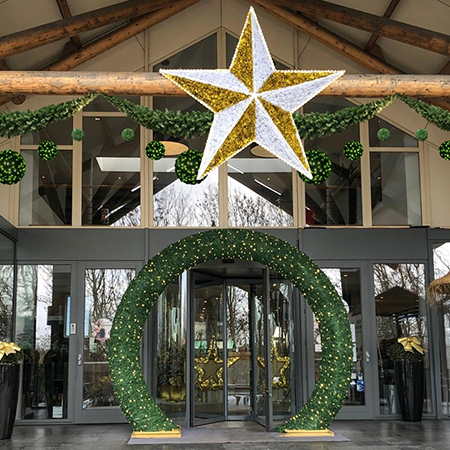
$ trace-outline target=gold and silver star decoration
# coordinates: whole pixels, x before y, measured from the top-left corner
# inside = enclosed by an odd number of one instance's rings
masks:
[[[223,374],[223,360],[220,356],[215,336],[212,336],[207,348],[206,355],[202,357],[196,357],[194,368],[198,374],[196,383],[199,389],[204,390],[211,390],[220,389],[224,387]],[[237,357],[229,357],[227,361],[227,368],[228,368],[241,358]]]
[[[229,70],[218,69],[214,70],[160,70],[161,74],[169,79],[206,107],[215,113],[197,177],[201,179],[206,175],[249,145],[255,142],[297,170],[308,178],[312,178],[309,166],[292,114],[329,85],[344,74],[344,71],[320,71],[276,70],[266,43],[254,9],[250,9]]]

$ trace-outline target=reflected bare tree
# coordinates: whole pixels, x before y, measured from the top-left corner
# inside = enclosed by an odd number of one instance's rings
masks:
[[[0,265],[0,340],[11,341],[12,321],[13,288],[14,276],[14,265]]]

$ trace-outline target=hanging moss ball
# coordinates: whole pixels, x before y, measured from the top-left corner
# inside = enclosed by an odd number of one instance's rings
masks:
[[[426,129],[421,128],[416,131],[415,136],[418,141],[426,141],[426,140],[428,137],[428,133]]]
[[[58,151],[57,147],[55,143],[51,141],[44,141],[39,145],[38,149],[38,153],[41,158],[46,161],[50,161],[56,158]]]
[[[127,128],[122,131],[122,139],[125,141],[131,141],[133,140],[135,136],[135,132],[130,128]]]
[[[343,152],[346,157],[350,160],[360,160],[364,152],[364,149],[361,143],[357,141],[349,141],[344,147]]]
[[[449,140],[442,143],[439,148],[439,153],[442,158],[446,160],[450,160],[450,140]]]
[[[18,183],[24,176],[26,171],[26,164],[23,156],[16,152],[11,150],[0,151],[0,184],[11,185]]]
[[[385,128],[382,128],[378,130],[377,134],[377,138],[381,141],[383,142],[388,140],[390,137],[390,132],[389,130]]]
[[[301,179],[306,183],[314,185],[318,185],[324,183],[328,179],[331,174],[331,170],[332,166],[331,162],[328,156],[323,152],[316,150],[309,150],[311,151],[306,151],[306,155],[313,177],[314,178],[310,179],[298,172]]]
[[[197,180],[197,176],[200,166],[203,154],[196,150],[189,149],[178,156],[175,163],[175,172],[180,181],[186,184],[193,185],[199,184],[207,178],[205,176],[202,180]]]
[[[148,158],[154,160],[159,160],[164,157],[165,153],[165,145],[158,141],[153,141],[149,143],[148,143],[145,149],[145,152]]]
[[[83,130],[81,129],[74,129],[72,132],[71,137],[72,135],[73,140],[78,141],[82,141],[85,136],[85,134]]]

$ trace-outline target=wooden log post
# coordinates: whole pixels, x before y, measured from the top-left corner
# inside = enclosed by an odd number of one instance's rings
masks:
[[[184,96],[188,95],[173,83],[157,73],[129,72],[25,72],[0,72],[0,94],[30,94],[53,95],[81,95],[101,92],[112,95]],[[390,75],[350,74],[344,76],[322,91],[321,96],[377,98],[395,94],[399,94],[411,97],[420,97],[435,98],[450,97],[450,75]]]
[[[155,11],[171,4],[178,3],[171,0],[129,0],[121,3],[50,23],[15,33],[6,36],[0,37],[0,59],[26,51],[66,38],[76,36],[81,33],[99,28],[112,23],[137,17],[150,12]]]
[[[292,10],[316,16],[382,36],[407,44],[444,55],[450,56],[450,36],[439,32],[429,30],[409,24],[400,22],[343,6],[321,0],[271,0],[272,2]]]

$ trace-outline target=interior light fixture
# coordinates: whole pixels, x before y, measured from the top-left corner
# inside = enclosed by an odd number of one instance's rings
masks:
[[[164,145],[165,149],[165,156],[174,156],[179,155],[185,151],[188,150],[188,146],[184,144],[178,142],[168,141],[159,141]]]
[[[282,195],[282,194],[269,186],[256,179],[254,179],[255,182],[269,190],[280,196]]]
[[[142,186],[138,185],[132,189],[131,190],[132,193],[140,189],[141,187]]]
[[[99,121],[102,119],[99,117],[95,117],[94,119],[95,121]]]
[[[271,153],[264,148],[258,145],[249,150],[251,151],[249,152],[255,156],[262,158],[276,158],[276,156]]]

